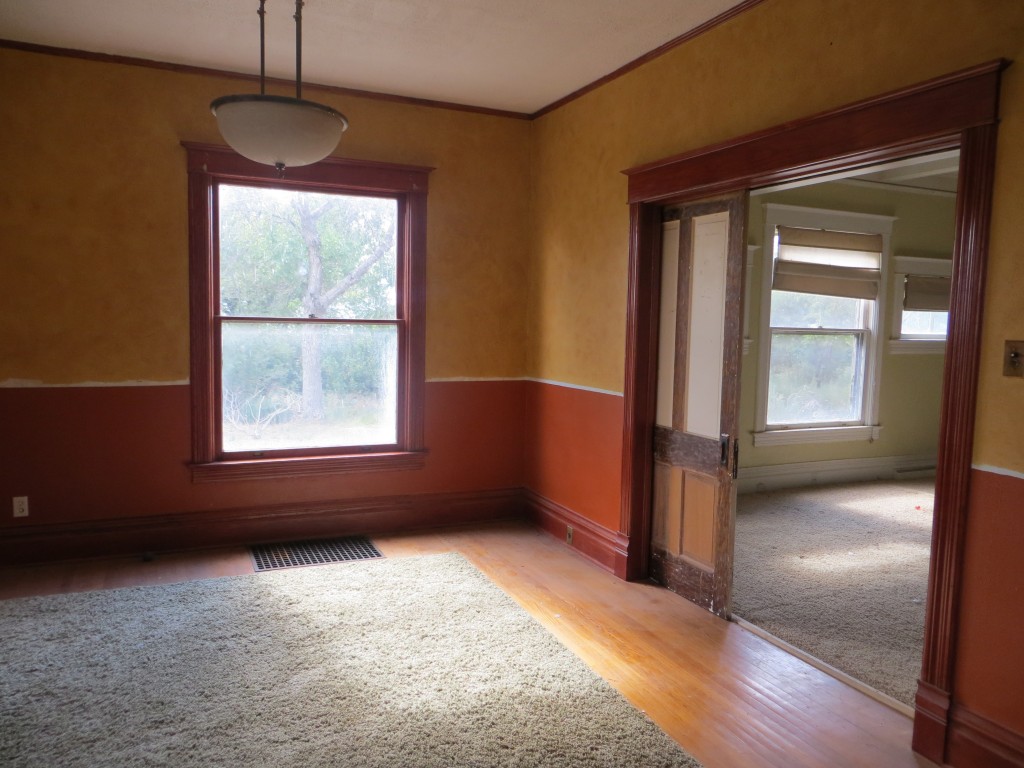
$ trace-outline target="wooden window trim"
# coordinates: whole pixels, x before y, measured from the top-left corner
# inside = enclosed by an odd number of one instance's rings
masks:
[[[217,447],[218,381],[215,323],[218,277],[214,272],[217,238],[211,215],[217,184],[225,182],[250,183],[274,183],[280,180],[276,169],[249,161],[225,147],[183,142],[187,155],[189,199],[192,455],[190,466],[194,482],[268,478],[330,473],[414,469],[424,466],[425,330],[426,208],[429,168],[335,158],[328,158],[314,165],[286,170],[288,184],[311,191],[345,191],[389,196],[399,200],[399,260],[405,264],[399,271],[399,316],[405,318],[406,328],[400,339],[398,444],[377,449],[358,448],[329,454],[244,459],[220,454]]]
[[[763,354],[758,355],[755,406],[755,445],[781,445],[805,442],[844,440],[871,440],[877,436],[873,430],[878,424],[880,397],[885,297],[887,288],[884,278],[888,271],[894,217],[855,211],[826,209],[765,202],[764,244],[760,304],[761,309],[759,340]],[[841,232],[876,238],[879,256],[879,280],[875,298],[865,300],[870,302],[863,327],[855,331],[862,334],[864,347],[861,360],[864,380],[861,401],[861,419],[847,423],[810,422],[786,425],[769,424],[767,416],[773,333],[788,330],[771,324],[774,285],[775,255],[771,246],[777,229],[785,228],[821,232]],[[798,430],[806,430],[806,438],[773,437],[773,433],[785,432],[790,435]],[[826,334],[830,329],[791,329],[797,332]],[[834,329],[843,334],[855,329]]]
[[[891,333],[888,343],[888,353],[898,355],[945,354],[947,336],[926,336],[904,335],[902,330],[904,294],[903,281],[909,275],[941,277],[951,280],[951,258],[940,258],[896,255],[893,260],[894,268],[894,278],[893,283],[896,288],[893,293],[891,309]]]

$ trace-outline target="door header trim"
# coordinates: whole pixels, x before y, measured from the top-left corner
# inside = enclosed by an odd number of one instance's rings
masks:
[[[999,77],[1010,62],[999,59],[832,110],[628,169],[628,203],[666,200],[693,200],[740,189],[749,189],[915,154],[923,154],[957,147],[962,130],[997,122]]]

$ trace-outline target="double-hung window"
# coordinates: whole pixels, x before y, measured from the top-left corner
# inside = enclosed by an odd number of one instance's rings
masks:
[[[193,477],[198,480],[375,469],[409,468],[422,465],[424,234],[427,169],[329,159],[311,167],[289,169],[285,176],[220,148],[188,144],[190,184],[193,435]]]
[[[890,218],[770,204],[766,206],[766,240],[771,260],[765,265],[755,445],[869,439],[877,436],[877,386],[880,359],[877,339],[884,288],[885,261],[891,224]]]
[[[919,354],[940,353],[944,351],[947,332],[951,286],[951,260],[947,258],[935,258],[897,255],[893,260],[895,275],[892,320],[892,335],[889,345],[889,352],[896,354]]]

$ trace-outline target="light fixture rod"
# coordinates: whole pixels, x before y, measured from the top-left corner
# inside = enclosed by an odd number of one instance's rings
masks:
[[[260,0],[258,12],[260,20],[260,94],[265,95],[265,4],[266,0]]]
[[[301,72],[302,66],[302,57],[301,53],[302,47],[302,8],[304,4],[304,0],[296,0],[296,5],[294,18],[296,23],[296,98],[301,100],[301,88],[302,76]]]
[[[287,167],[300,167],[318,162],[335,151],[342,133],[348,128],[348,121],[341,113],[325,105],[302,99],[301,49],[302,45],[301,27],[303,0],[295,0],[296,48],[296,97],[266,94],[265,0],[259,0],[260,32],[260,93],[228,95],[213,100],[210,105],[223,138],[240,155],[255,162],[275,167],[281,175]]]

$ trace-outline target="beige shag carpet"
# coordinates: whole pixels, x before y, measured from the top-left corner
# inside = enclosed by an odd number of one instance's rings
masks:
[[[695,768],[697,763],[460,555],[441,555],[304,568],[178,584],[0,601],[0,766],[300,766],[308,768],[323,766],[655,766]]]
[[[934,479],[893,482],[868,482],[744,494],[738,498],[734,578],[733,613],[876,689],[911,706],[920,672],[932,520]]]

